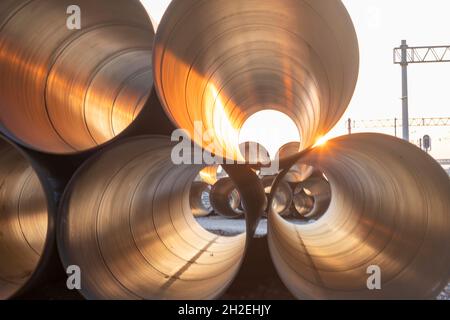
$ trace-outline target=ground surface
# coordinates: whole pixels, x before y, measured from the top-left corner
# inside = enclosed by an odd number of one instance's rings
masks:
[[[234,300],[290,300],[294,298],[287,289],[279,277],[271,259],[267,245],[267,219],[262,219],[257,230],[257,238],[248,252],[242,267],[236,278],[221,299]],[[82,299],[81,295],[74,291],[68,291],[65,286],[65,280],[61,276],[61,281],[57,281],[42,286],[26,295],[19,298],[28,299],[53,300]],[[233,220],[227,219],[217,216],[198,219],[198,222],[206,229],[217,234],[228,236],[232,236],[245,232],[245,220],[241,219]],[[439,300],[450,300],[450,285],[436,298]],[[292,223],[301,224],[306,222],[298,220],[293,220]]]

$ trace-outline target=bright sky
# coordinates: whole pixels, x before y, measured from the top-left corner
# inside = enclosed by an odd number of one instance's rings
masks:
[[[361,61],[359,82],[353,99],[345,115],[332,132],[329,137],[339,136],[346,133],[345,124],[345,119],[351,118],[356,120],[369,119],[384,119],[401,118],[401,73],[400,66],[393,64],[393,48],[399,46],[402,39],[408,40],[409,46],[450,45],[450,20],[448,15],[450,11],[450,0],[343,0],[353,20],[359,39]],[[409,67],[409,89],[410,117],[450,117],[450,63],[414,65]],[[419,138],[427,133],[432,137],[432,155],[437,158],[445,158],[450,159],[450,127],[438,127],[434,128],[411,128],[411,139],[417,142]],[[143,4],[147,7],[155,22],[160,20],[170,0],[142,0]],[[367,128],[358,131],[371,131],[394,134],[393,130],[373,129]],[[267,120],[271,119],[270,115]]]

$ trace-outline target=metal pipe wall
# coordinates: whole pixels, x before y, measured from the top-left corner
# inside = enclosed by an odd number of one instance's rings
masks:
[[[48,194],[46,190],[27,155],[22,151],[0,137],[0,262],[0,299],[10,298],[24,292],[39,276],[40,271],[45,268],[46,257],[51,250],[54,229],[53,224],[53,209],[49,203]]]
[[[168,138],[152,136],[115,140],[146,131],[147,127],[163,125],[164,113],[150,108],[157,96],[152,93],[152,52],[155,90],[173,124],[190,132],[194,141],[220,156],[242,161],[238,132],[250,115],[265,109],[275,109],[293,118],[302,137],[293,153],[279,155],[285,175],[294,164],[292,182],[304,181],[311,176],[311,167],[326,173],[331,189],[331,202],[327,211],[316,223],[295,226],[270,210],[268,225],[268,243],[274,263],[287,288],[298,298],[434,298],[450,276],[450,180],[434,160],[410,144],[385,135],[361,134],[338,138],[316,148],[313,144],[337,123],[346,109],[355,88],[359,65],[357,37],[351,20],[341,1],[317,0],[214,0],[174,0],[163,18],[155,38],[148,15],[137,0],[78,0],[83,12],[83,30],[70,31],[65,27],[69,0],[1,0],[0,11],[0,129],[8,138],[33,150],[57,154],[78,154],[84,151],[99,151],[76,172],[65,192],[57,224],[59,252],[64,266],[79,265],[83,273],[82,295],[92,299],[208,299],[220,297],[237,274],[264,209],[272,207],[282,176],[277,177],[268,204],[262,183],[251,166],[224,165],[231,186],[240,192],[248,233],[234,237],[221,237],[205,231],[193,217],[189,196],[192,183],[203,166],[174,165],[170,158],[173,145]],[[0,299],[15,296],[42,274],[52,248],[54,209],[62,182],[51,183],[53,168],[41,169],[33,158],[5,142],[0,142],[0,261]],[[380,266],[383,290],[367,289],[367,267]],[[201,129],[210,133],[208,142],[194,123],[202,121]],[[97,147],[115,141],[101,150]],[[69,166],[60,170],[69,173]]]
[[[329,182],[321,175],[313,176],[295,186],[294,197],[294,201],[297,211],[305,218],[318,219],[325,213],[329,206],[331,199],[331,190]],[[308,212],[304,211],[309,208],[309,207],[312,202],[312,206]]]
[[[173,0],[159,26],[155,41],[153,65],[155,86],[165,110],[176,125],[188,131],[196,142],[216,154],[230,159],[241,160],[239,149],[239,130],[252,114],[265,109],[272,109],[285,113],[295,122],[300,132],[302,149],[309,147],[334,126],[346,109],[354,91],[358,74],[359,58],[357,37],[351,20],[341,1],[315,0],[285,0],[271,1],[249,0],[222,0],[212,1],[190,0]],[[200,130],[209,134],[206,138]],[[194,127],[199,120],[200,126]]]
[[[60,154],[71,154],[91,149],[110,141],[128,127],[140,113],[150,94],[152,86],[152,67],[151,62],[154,32],[149,18],[139,1],[135,0],[80,0],[76,3],[81,9],[82,26],[81,30],[69,30],[66,25],[68,17],[66,11],[73,1],[65,0],[2,0],[0,6],[0,129],[3,133],[17,142],[39,151]]]
[[[77,172],[66,191],[59,223],[58,235],[60,255],[65,266],[76,264],[83,270],[83,286],[81,292],[86,298],[95,299],[209,299],[219,297],[231,282],[238,270],[244,254],[246,243],[246,234],[233,237],[221,237],[204,230],[193,217],[189,202],[189,192],[191,185],[202,166],[173,165],[170,156],[173,145],[167,137],[140,137],[119,142],[93,157]]]
[[[271,208],[267,208],[266,211],[272,210],[276,213],[282,216],[289,216],[292,203],[293,199],[293,195],[292,190],[288,183],[284,181],[281,181],[278,186],[271,203]],[[266,176],[262,178],[262,183],[265,190],[266,195],[269,195],[271,193],[272,185],[276,177],[270,176]]]
[[[210,201],[211,186],[207,183],[198,181],[193,181],[190,191],[190,204],[192,212],[195,217],[201,217],[208,216],[213,210]]]
[[[447,284],[450,274],[450,198],[450,180],[438,163],[415,146],[393,137],[377,134],[359,134],[337,138],[328,142],[325,146],[315,148],[300,160],[324,172],[328,178],[332,189],[331,203],[327,212],[316,223],[305,225],[293,225],[273,213],[269,215],[269,245],[274,263],[284,283],[298,299],[434,299]],[[370,290],[367,286],[367,268],[372,265],[380,267],[382,290]]]
[[[215,183],[212,188],[211,193],[211,203],[215,213],[227,218],[239,218],[244,216],[244,212],[241,207],[241,197],[237,189],[236,185],[231,178],[222,178]]]

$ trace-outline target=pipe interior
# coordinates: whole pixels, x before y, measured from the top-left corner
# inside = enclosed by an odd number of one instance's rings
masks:
[[[340,118],[347,107],[356,84],[359,56],[356,34],[350,18],[343,4],[339,1],[317,0],[287,0],[271,1],[249,0],[219,0],[213,1],[191,0],[173,0],[163,18],[156,34],[154,53],[154,72],[155,86],[167,113],[178,126],[188,131],[196,142],[219,156],[239,160],[239,131],[250,116],[262,110],[274,110],[284,113],[294,121],[302,138],[302,149],[314,144],[316,139],[331,129]],[[199,131],[209,133],[202,136]]]
[[[226,177],[217,181],[212,187],[210,195],[211,203],[215,213],[227,218],[239,218],[244,215],[244,211],[242,207],[242,201],[241,196],[235,184],[231,178]]]
[[[6,299],[12,297],[27,284],[38,266],[45,247],[48,225],[48,209],[46,197],[44,190],[36,173],[28,161],[18,150],[4,140],[0,140],[0,271],[0,299]]]
[[[111,140],[128,127],[139,114],[148,98],[152,87],[152,51],[154,35],[153,27],[145,10],[138,0],[79,0],[75,2],[81,8],[81,30],[69,30],[66,25],[68,17],[67,8],[75,3],[68,0],[1,0],[0,7],[0,127],[4,133],[18,142],[37,150],[51,153],[66,154],[75,153],[94,148]]]
[[[292,190],[287,182],[283,180],[279,184],[273,197],[273,201],[271,202],[271,206],[270,210],[272,210],[276,213],[282,216],[289,216],[293,198]],[[267,197],[271,193],[273,181],[274,181],[275,177],[271,176],[266,176],[262,178],[262,183]],[[266,211],[270,209],[268,208]]]
[[[94,158],[77,173],[64,197],[64,206],[58,232],[60,253],[65,266],[75,264],[80,266],[84,274],[82,294],[89,299],[210,299],[219,297],[233,279],[240,266],[246,242],[246,234],[233,237],[221,237],[207,231],[200,226],[193,216],[189,201],[189,193],[192,183],[202,167],[198,166],[173,165],[170,157],[173,146],[167,137],[140,137],[119,143]]]
[[[274,214],[269,214],[269,245],[273,260],[283,281],[297,298],[335,299],[434,299],[448,283],[450,271],[450,253],[448,249],[450,242],[450,181],[440,166],[429,156],[413,145],[392,137],[376,134],[358,134],[335,139],[309,153],[302,161],[324,172],[330,182],[332,195],[330,207],[321,219],[312,224],[304,225],[293,225]],[[369,290],[367,286],[367,268],[373,264],[381,268],[382,290]]]
[[[306,180],[311,177],[314,172],[314,168],[305,164],[303,164],[299,161],[291,167],[285,176],[283,180],[290,183],[300,183]],[[301,144],[298,142],[291,142],[282,146],[278,151],[276,155],[276,159],[280,160],[288,157],[293,156],[298,153],[301,149]]]
[[[309,217],[308,216],[313,210],[315,204],[315,200],[314,197],[307,195],[303,190],[296,193],[293,198],[294,206],[296,211],[300,217],[305,218]]]
[[[196,217],[201,217],[208,216],[213,210],[210,199],[211,186],[204,182],[198,181],[194,181],[191,186],[190,191],[190,203],[192,214]]]
[[[294,203],[298,212],[304,217],[317,220],[326,212],[330,204],[332,195],[331,192],[331,188],[329,182],[322,173],[316,171],[312,176],[302,182],[297,184],[294,191]],[[293,167],[300,167],[302,166],[297,164]]]

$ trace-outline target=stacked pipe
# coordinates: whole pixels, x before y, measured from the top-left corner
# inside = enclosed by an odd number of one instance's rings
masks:
[[[23,291],[39,277],[39,271],[45,268],[46,260],[54,231],[52,220],[52,208],[48,201],[52,201],[39,176],[27,155],[18,148],[1,138],[0,143],[0,223],[0,299],[4,299],[18,294]]]
[[[294,192],[294,206],[301,217],[315,219],[320,218],[325,213],[329,206],[331,199],[331,191],[329,182],[320,172],[318,175],[312,176],[296,185]]]
[[[358,74],[358,43],[352,22],[341,1],[317,0],[173,0],[162,20],[155,37],[148,15],[138,0],[76,0],[84,16],[81,30],[66,29],[66,10],[73,0],[3,0],[0,4],[0,131],[7,137],[0,144],[0,299],[19,295],[39,276],[48,272],[48,257],[54,250],[55,227],[59,254],[64,268],[77,264],[83,273],[81,294],[88,299],[219,299],[237,275],[261,218],[268,207],[268,245],[274,263],[287,288],[298,298],[433,298],[445,286],[450,274],[450,181],[445,173],[431,157],[404,141],[378,134],[361,134],[337,138],[320,147],[313,145],[340,120],[352,97]],[[232,237],[217,236],[203,229],[193,217],[191,191],[197,175],[208,165],[173,164],[170,157],[175,143],[165,136],[169,128],[166,115],[177,128],[185,129],[196,144],[217,156],[245,164],[223,164],[233,190],[237,189],[246,221],[246,234]],[[281,171],[271,183],[268,198],[255,169],[240,152],[239,131],[250,115],[268,108],[285,113],[297,124],[301,139],[290,152],[278,156]],[[278,214],[276,202],[282,182],[291,173],[290,183],[298,183],[313,196],[327,194],[329,203],[312,224],[294,225]],[[63,154],[84,160],[75,174],[61,160],[59,168],[72,178],[68,184],[56,172],[55,162],[35,162],[35,156],[56,159]],[[366,269],[375,264],[383,271],[383,290],[368,290]],[[310,179],[314,179],[310,167],[325,174],[330,191],[313,192]],[[61,202],[56,186],[66,186]]]

